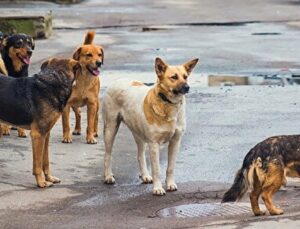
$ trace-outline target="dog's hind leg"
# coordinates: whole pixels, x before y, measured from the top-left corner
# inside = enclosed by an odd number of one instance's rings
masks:
[[[250,194],[250,199],[252,210],[255,216],[258,216],[265,215],[265,211],[261,211],[258,202],[259,196],[260,196],[262,192],[262,188],[257,176],[255,172],[253,175],[253,189]]]
[[[35,175],[36,180],[38,187],[42,188],[51,186],[54,183],[46,181],[43,171],[43,153],[45,144],[46,136],[45,134],[41,134],[37,129],[31,128],[31,133],[30,131],[32,141],[33,159],[33,175]]]
[[[176,159],[176,156],[179,150],[180,145],[181,141],[182,132],[180,130],[176,130],[174,135],[170,141],[168,147],[168,164],[166,173],[166,177],[167,191],[175,191],[177,190],[177,186],[175,182],[174,175],[174,171]]]
[[[60,183],[60,179],[52,175],[50,171],[49,158],[49,144],[50,132],[46,135],[45,142],[43,152],[43,170],[45,177],[46,181],[48,181],[54,183]]]
[[[270,162],[268,166],[267,174],[266,179],[263,185],[262,190],[262,198],[268,210],[271,215],[276,215],[283,214],[283,210],[281,209],[276,207],[273,203],[272,196],[278,191],[282,185],[284,181],[284,169],[283,167],[279,167],[278,162],[274,163]]]
[[[62,116],[63,136],[63,138],[62,142],[65,143],[72,143],[72,138],[70,134],[70,125],[69,120],[70,110],[70,106],[68,105],[64,108]]]
[[[98,128],[99,116],[100,102],[98,98],[97,111],[95,116],[94,131],[94,137],[98,137]]]
[[[166,193],[162,186],[162,184],[160,178],[160,173],[159,154],[159,144],[157,143],[149,143],[150,158],[151,162],[151,166],[153,182],[153,195],[157,195],[162,196],[160,195],[165,195]]]
[[[138,136],[134,135],[134,138],[137,145],[137,148],[138,154],[137,154],[140,171],[140,177],[142,180],[144,184],[152,183],[152,178],[149,174],[147,167],[147,165],[145,155],[145,144]]]
[[[25,138],[27,137],[27,135],[24,129],[20,128],[18,128],[18,137]]]
[[[272,196],[280,189],[281,185],[279,186],[270,186],[266,188],[265,187],[262,194],[262,198],[268,210],[271,215],[278,215],[283,214],[283,210],[279,208],[276,207],[273,203]]]
[[[103,131],[104,137],[105,150],[104,165],[105,171],[104,175],[105,183],[108,184],[113,184],[115,183],[115,179],[112,172],[111,160],[112,158],[112,149],[115,138],[121,122],[121,120],[118,114],[114,115],[112,113],[108,114],[105,115],[105,112],[103,112],[104,120],[104,127]]]
[[[95,118],[97,113],[98,107],[97,102],[91,102],[87,104],[87,122],[88,122],[86,134],[87,135],[86,138],[88,144],[97,144],[97,141],[94,136],[94,132],[95,128],[94,129],[95,122]]]
[[[81,109],[78,107],[72,107],[73,110],[75,114],[75,118],[76,122],[74,131],[71,133],[74,135],[80,135],[81,133]]]

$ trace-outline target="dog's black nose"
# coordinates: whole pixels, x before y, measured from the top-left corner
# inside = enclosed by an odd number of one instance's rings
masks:
[[[32,54],[32,50],[27,50],[27,55],[31,56]]]
[[[185,84],[181,87],[180,92],[183,94],[185,94],[189,92],[190,86],[187,84]]]
[[[102,63],[101,61],[96,61],[96,65],[97,67],[101,67]]]

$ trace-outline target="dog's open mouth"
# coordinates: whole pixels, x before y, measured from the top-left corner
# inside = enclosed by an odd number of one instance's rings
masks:
[[[88,65],[87,68],[92,75],[97,76],[100,74],[100,68],[96,67],[92,67]]]
[[[27,56],[25,57],[19,54],[17,55],[18,57],[24,64],[29,65],[30,63],[30,56]]]

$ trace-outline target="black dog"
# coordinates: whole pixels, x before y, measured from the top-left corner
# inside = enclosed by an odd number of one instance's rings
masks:
[[[25,34],[14,34],[3,39],[2,43],[3,47],[1,52],[2,56],[2,65],[0,62],[0,68],[5,70],[0,70],[3,74],[8,75],[15,78],[24,77],[28,77],[28,70],[31,56],[35,46],[34,42],[32,37]],[[3,135],[10,135],[10,130],[9,126],[5,125],[3,127]],[[27,137],[24,129],[18,128],[18,137]],[[11,95],[7,94],[6,96],[7,98]]]
[[[72,59],[65,59],[61,60],[53,59],[46,62],[42,65],[42,71],[32,77],[14,78],[0,75],[0,120],[6,123],[22,127],[31,130],[30,134],[32,139],[33,157],[33,173],[36,178],[38,187],[46,187],[61,181],[59,179],[51,175],[49,165],[48,148],[50,131],[60,116],[71,94],[73,82],[75,80],[76,72],[80,68],[80,64],[76,61]]]

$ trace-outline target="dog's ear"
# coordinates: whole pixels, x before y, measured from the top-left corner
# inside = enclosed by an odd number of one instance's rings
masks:
[[[190,74],[196,65],[198,61],[198,57],[197,59],[192,59],[194,60],[189,61],[183,65],[186,70],[189,76]]]
[[[7,41],[8,37],[6,34],[4,34],[2,40],[3,41],[0,41],[3,47],[5,47],[7,45]]]
[[[77,70],[81,69],[81,66],[79,62],[73,59],[71,59],[70,64],[71,65],[74,72],[75,72],[76,74]]]
[[[164,62],[161,58],[157,57],[155,60],[155,68],[157,76],[160,78],[163,76],[168,66],[167,63]]]
[[[44,70],[48,65],[51,61],[53,59],[48,59],[50,60],[46,60],[46,61],[42,63],[41,68],[41,70]]]
[[[73,59],[78,61],[80,57],[81,49],[81,47],[77,49],[73,55]]]
[[[35,42],[33,38],[31,38],[31,41],[32,47],[31,47],[33,51],[35,48]]]

